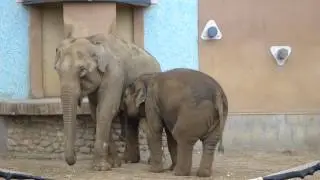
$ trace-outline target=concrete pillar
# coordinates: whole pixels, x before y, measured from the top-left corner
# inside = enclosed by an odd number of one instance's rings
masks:
[[[116,3],[64,3],[63,6],[63,16],[65,28],[65,33],[69,32],[70,24],[72,28],[72,33],[73,37],[85,36],[92,35],[98,33],[102,33],[107,34],[113,22],[115,27],[116,19]]]

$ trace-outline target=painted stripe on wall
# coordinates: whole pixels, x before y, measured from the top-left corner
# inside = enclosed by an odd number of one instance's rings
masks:
[[[26,8],[22,5],[13,0],[1,0],[0,3],[0,99],[23,99],[28,97],[29,87],[29,79],[28,48],[28,25],[29,21],[28,12]]]
[[[166,70],[179,67],[189,68],[198,70],[198,23],[197,25],[198,17],[198,0],[159,0],[157,4],[151,6],[145,10],[144,19],[144,30],[145,34],[144,41],[145,49],[158,59],[161,65],[162,70]]]

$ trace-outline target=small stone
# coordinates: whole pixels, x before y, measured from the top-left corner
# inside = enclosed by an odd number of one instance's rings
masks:
[[[85,143],[87,147],[92,148],[94,147],[94,142],[90,140],[89,141],[85,141],[87,142]]]
[[[47,134],[47,132],[43,129],[41,129],[40,134],[42,136],[48,135]]]
[[[24,129],[19,128],[15,128],[15,130],[14,131],[18,134],[24,131],[22,130]]]
[[[14,133],[11,137],[12,139],[17,140],[19,141],[21,138],[17,132],[15,135]]]
[[[49,146],[45,148],[46,153],[47,152],[51,152],[50,153],[54,151],[54,148],[51,146]]]
[[[35,145],[39,145],[40,144],[40,140],[39,139],[35,139],[31,142]]]
[[[94,140],[94,136],[91,134],[89,134],[88,132],[84,134],[83,137],[85,140]]]
[[[82,135],[79,131],[76,135],[76,138],[79,138],[77,139],[82,138],[83,134]]]
[[[8,139],[8,143],[7,141],[8,145],[9,146],[16,146],[18,144],[12,139]]]
[[[116,134],[112,134],[113,141],[114,140],[116,141],[119,140],[119,136]]]
[[[9,151],[14,151],[14,146],[8,146],[7,149]]]
[[[14,133],[14,129],[13,128],[9,128],[8,131],[8,133],[9,135]]]
[[[41,147],[42,146],[37,146],[37,151],[40,152],[44,152],[45,148]]]
[[[65,150],[61,149],[57,149],[53,152],[60,153],[61,153]]]
[[[20,147],[19,146],[19,151],[22,152],[27,152],[28,150],[28,148],[24,146]]]
[[[125,147],[120,147],[118,148],[118,152],[124,153],[123,152],[125,151]]]
[[[23,140],[21,144],[26,145],[31,144],[30,140],[26,139],[24,140]]]
[[[52,147],[55,149],[59,149],[59,143],[56,143],[56,142],[52,144]]]
[[[116,129],[115,132],[116,134],[120,135],[121,133],[121,129]]]
[[[79,150],[81,153],[85,153],[86,154],[90,153],[91,149],[87,147],[80,147]]]
[[[84,139],[77,139],[76,143],[74,144],[77,146],[81,146],[85,145],[85,143]]]
[[[46,147],[50,145],[52,143],[50,141],[44,140],[40,142],[40,146],[42,147]]]
[[[63,137],[64,136],[63,132],[59,131],[58,131],[56,135],[59,137]]]
[[[48,135],[54,137],[58,136],[57,135],[57,133],[55,132],[49,132]]]

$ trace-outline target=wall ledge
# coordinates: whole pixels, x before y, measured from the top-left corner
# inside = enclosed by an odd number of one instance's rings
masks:
[[[138,6],[147,7],[151,5],[151,0],[18,0],[24,5],[41,5],[51,3],[80,3],[78,2],[85,3],[96,3],[107,2],[125,4],[129,5]]]
[[[0,115],[12,116],[21,115],[62,115],[62,110],[60,100],[60,98],[40,98],[42,99],[37,99],[15,100],[0,100]],[[320,115],[320,110],[299,110],[301,111],[289,112],[249,112],[251,111],[245,112],[229,112],[228,116],[247,115],[257,116],[262,115]],[[84,98],[81,107],[77,109],[77,115],[90,115],[90,109],[87,98]]]
[[[45,98],[41,99],[37,99],[17,100],[6,100],[0,101],[0,115],[12,116],[23,115],[62,115],[62,109],[60,101],[60,98]],[[84,98],[81,107],[77,109],[77,114],[80,115],[86,115],[90,114],[90,109],[87,98]]]

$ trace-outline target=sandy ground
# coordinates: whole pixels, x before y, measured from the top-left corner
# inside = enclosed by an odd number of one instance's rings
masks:
[[[66,165],[63,160],[46,160],[22,159],[2,158],[0,162],[0,168],[26,172],[36,175],[43,176],[55,179],[90,180],[96,179],[123,180],[164,179],[192,179],[190,180],[199,179],[247,179],[261,176],[276,172],[300,165],[317,160],[318,160],[319,154],[305,153],[281,152],[275,152],[271,153],[263,152],[236,152],[226,152],[223,156],[216,154],[215,158],[213,174],[212,178],[197,178],[194,175],[199,164],[200,157],[199,153],[193,155],[193,163],[192,176],[188,177],[179,177],[173,176],[172,172],[159,173],[157,174],[147,172],[148,165],[143,163],[133,164],[123,164],[121,168],[116,168],[106,172],[97,172],[90,170],[90,160],[82,160],[77,161],[76,165],[72,167]],[[320,179],[320,171],[313,176],[309,176],[305,179]],[[170,159],[167,159],[166,164],[170,164]]]

